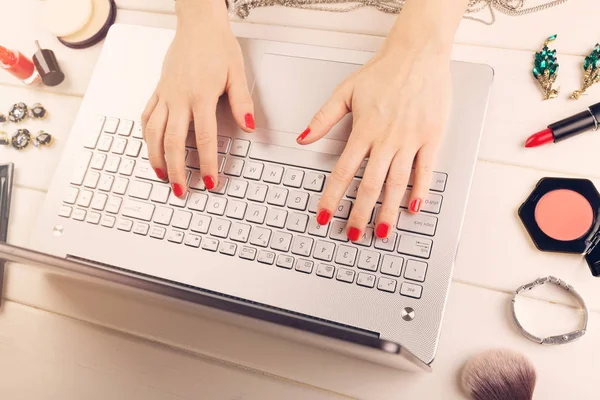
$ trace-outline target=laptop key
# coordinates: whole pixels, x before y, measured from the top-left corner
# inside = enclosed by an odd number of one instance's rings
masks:
[[[232,144],[231,147],[230,154],[236,156],[242,157],[246,157],[247,156],[250,145],[250,141],[246,140],[238,139],[234,139]]]
[[[326,179],[324,174],[317,173],[313,172],[308,172],[305,177],[304,182],[303,188],[310,191],[319,192],[323,191],[324,184]]]
[[[98,184],[98,189],[102,191],[109,192],[111,189],[115,179],[113,175],[106,174],[102,174],[100,178],[100,180]]]
[[[312,273],[314,262],[310,260],[300,258],[300,259],[297,260],[295,270],[301,272],[308,274]]]
[[[375,241],[374,247],[379,250],[392,251],[392,253],[395,249],[397,238],[397,233],[393,232],[392,231],[387,238],[376,238]]]
[[[246,221],[255,223],[259,224],[263,224],[265,220],[267,211],[267,207],[254,204],[249,204],[246,214]]]
[[[428,264],[425,262],[414,260],[408,260],[406,266],[404,276],[407,279],[424,283]]]
[[[105,166],[105,171],[107,172],[116,173],[118,170],[120,165],[121,159],[121,158],[115,155],[109,155],[107,159],[107,162]]]
[[[171,221],[173,214],[173,209],[171,208],[159,206],[160,207],[157,207],[155,212],[153,221],[158,224],[165,225],[169,225]]]
[[[72,207],[62,205],[59,211],[58,215],[62,217],[69,218],[71,215],[72,211]]]
[[[277,260],[276,265],[279,267],[288,269],[292,269],[294,262],[294,257],[282,254],[280,254],[277,258]]]
[[[183,242],[184,237],[184,233],[182,231],[174,230],[169,230],[167,236],[167,241],[179,244]]]
[[[245,243],[248,241],[250,235],[251,227],[250,225],[239,223],[234,223],[231,229],[229,237],[233,241]]]
[[[152,184],[147,182],[137,181],[133,180],[131,183],[129,190],[129,196],[139,199],[147,200],[150,196],[152,189]]]
[[[422,258],[426,258],[426,259],[430,257],[431,249],[433,243],[432,240],[418,237],[410,235],[400,235],[400,238],[398,246],[398,252],[404,254]]]
[[[121,207],[122,202],[122,198],[113,196],[109,200],[106,207],[106,211],[109,213],[113,214],[117,214],[119,211]]]
[[[400,214],[397,225],[397,229],[410,232],[431,236],[434,236],[436,230],[438,219],[435,217],[426,215],[422,213],[413,214],[403,210]]]
[[[93,192],[88,190],[81,190],[79,194],[77,200],[77,205],[81,206],[82,207],[89,207],[93,197]]]
[[[263,184],[253,183],[250,183],[248,188],[247,199],[253,201],[260,202],[264,202],[267,196],[268,186]]]
[[[229,200],[226,211],[226,216],[230,218],[235,219],[241,220],[244,218],[247,206],[247,204],[243,202],[235,200]]]
[[[101,214],[96,212],[89,212],[87,215],[86,222],[93,224],[97,224],[99,223],[101,218]]]
[[[63,201],[68,204],[74,204],[76,201],[80,190],[74,187],[68,187],[65,193]]]
[[[308,224],[309,216],[305,214],[291,213],[288,219],[286,227],[289,230],[295,232],[304,233]]]
[[[90,168],[98,170],[102,170],[104,167],[107,158],[106,154],[102,153],[95,153],[92,158],[90,165]]]
[[[112,216],[106,215],[104,215],[101,219],[100,224],[105,227],[111,228],[114,227],[116,220],[116,218]]]
[[[151,230],[150,231],[150,237],[163,240],[166,234],[166,228],[157,226],[153,226]]]
[[[122,208],[122,214],[123,216],[137,219],[146,221],[150,221],[155,209],[154,205],[135,200],[129,199],[125,199]]]
[[[362,272],[358,274],[357,281],[357,285],[370,288],[373,288],[375,284],[376,279],[375,275],[364,273],[362,273]]]
[[[331,228],[329,236],[331,239],[344,242],[348,242],[350,240],[347,238],[346,227],[346,222],[342,221],[337,221],[335,220],[331,222]]]
[[[287,218],[288,212],[284,210],[276,208],[270,208],[267,213],[266,222],[267,226],[270,226],[278,228],[284,228],[285,224]]]
[[[248,162],[245,170],[243,176],[248,179],[255,180],[260,180],[261,178],[264,167],[264,164],[255,162]]]
[[[354,265],[357,253],[357,248],[351,247],[344,245],[339,245],[336,256],[335,261],[336,263],[348,266],[352,266]]]
[[[89,171],[88,172],[85,179],[84,184],[85,187],[95,189],[98,183],[100,176],[101,175],[97,172]]]
[[[149,230],[149,224],[138,222],[136,223],[135,224],[133,230],[134,233],[140,235],[147,235]]]
[[[103,131],[109,133],[114,134],[117,130],[119,123],[120,122],[118,118],[114,118],[110,117],[111,118],[107,118],[104,124],[104,128]]]
[[[221,197],[211,196],[208,200],[206,210],[208,213],[222,216],[225,212],[227,202],[227,198]]]
[[[180,210],[176,210],[174,213],[173,218],[171,223],[173,227],[185,230],[189,228],[192,216],[192,213]]]
[[[98,193],[96,193],[91,204],[91,208],[95,210],[102,211],[104,208],[106,204],[108,197],[106,194]]]
[[[283,182],[283,185],[292,187],[296,188],[300,188],[301,187],[304,176],[304,172],[300,170],[290,168],[286,170],[285,175]]]
[[[325,264],[318,264],[316,272],[316,275],[322,277],[329,278],[333,278],[335,270],[335,268],[333,265]]]
[[[400,293],[401,295],[413,298],[420,299],[422,294],[423,287],[419,285],[406,282],[403,282],[400,289]]]
[[[248,182],[244,180],[238,179],[232,179],[228,190],[227,195],[232,197],[239,198],[241,199],[245,197],[247,190],[248,186]]]
[[[273,205],[281,206],[285,206],[288,194],[288,189],[273,186],[268,189],[267,203]]]
[[[253,227],[250,238],[250,243],[262,247],[267,247],[271,236],[271,230],[265,228],[257,227]]]
[[[96,147],[100,133],[101,133],[106,119],[104,116],[93,116],[90,121],[90,127],[89,131],[86,135],[84,143],[85,148],[93,149]]]
[[[194,232],[206,234],[208,232],[210,225],[211,221],[211,217],[209,216],[198,214],[194,214],[191,224],[191,230]]]
[[[219,251],[222,254],[233,256],[235,255],[237,249],[237,245],[235,243],[229,242],[225,242],[225,241],[221,243],[221,245]]]
[[[343,268],[338,268],[336,279],[340,281],[348,283],[352,283],[354,281],[355,271],[349,269]]]
[[[115,183],[113,189],[113,193],[121,195],[125,194],[126,191],[129,184],[129,180],[125,178],[119,177],[120,178],[116,178]]]
[[[169,198],[170,193],[170,189],[168,186],[159,184],[153,184],[152,187],[150,198],[151,201],[159,203],[166,204]]]
[[[86,211],[81,209],[76,209],[73,211],[72,218],[75,220],[79,221],[83,221],[84,220],[86,215]]]
[[[291,252],[294,254],[304,256],[310,256],[313,245],[314,239],[307,237],[298,235],[294,237],[293,242],[292,248]]]
[[[126,219],[119,219],[117,223],[117,229],[120,230],[128,232],[131,231],[133,225],[133,221]]]
[[[209,232],[212,236],[215,236],[221,238],[227,238],[230,230],[231,222],[228,220],[215,218],[211,225]]]
[[[322,238],[327,237],[327,235],[331,222],[326,225],[322,225],[318,224],[315,217],[311,216],[309,219],[308,230],[308,234],[313,236],[324,237]]]
[[[382,291],[390,292],[394,293],[396,289],[397,281],[396,280],[383,277],[380,277],[378,281],[377,288]]]
[[[287,207],[296,210],[304,211],[307,207],[309,197],[309,193],[298,191],[292,191],[289,196],[287,203]]]
[[[263,181],[269,183],[280,184],[282,180],[284,171],[284,167],[277,165],[269,164],[265,166]]]
[[[213,238],[209,238],[205,237],[202,241],[201,247],[205,250],[216,252],[219,246],[219,240]]]
[[[403,262],[404,261],[402,257],[394,256],[386,254],[385,256],[384,254],[380,272],[383,274],[399,277],[401,273]]]
[[[240,252],[239,257],[243,259],[250,260],[254,260],[256,256],[257,251],[255,248],[247,246],[243,246]]]
[[[379,259],[380,255],[376,252],[368,250],[361,250],[360,253],[357,265],[358,268],[371,271],[373,272],[377,271],[378,267]]]
[[[292,234],[279,231],[273,233],[273,238],[271,242],[271,248],[275,250],[283,251],[284,252],[288,252],[290,248],[292,239]]]
[[[241,177],[245,163],[244,160],[238,158],[232,157],[228,157],[225,164],[224,170],[224,174],[237,177]]]
[[[198,248],[200,245],[201,241],[201,237],[196,235],[190,234],[189,233],[185,235],[184,244],[187,246]]]
[[[205,210],[208,199],[209,196],[203,193],[197,193],[193,192],[195,193],[191,193],[188,203],[187,207],[192,210],[197,211],[203,211]]]
[[[316,259],[326,261],[332,261],[335,249],[335,245],[334,243],[318,240],[315,246],[315,250],[313,256]]]
[[[271,265],[274,263],[275,259],[275,253],[273,252],[268,251],[264,250],[260,250],[258,254],[258,259],[257,257],[258,262],[265,264]]]

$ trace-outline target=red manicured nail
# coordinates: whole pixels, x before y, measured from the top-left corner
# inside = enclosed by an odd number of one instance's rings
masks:
[[[167,177],[165,173],[160,169],[159,168],[155,168],[154,170],[157,177],[162,180],[166,180]]]
[[[180,197],[184,194],[182,186],[178,184],[174,183],[170,186],[172,186],[173,194],[174,192],[175,196]]]
[[[210,190],[214,189],[216,185],[214,180],[213,177],[209,176],[204,176],[203,179],[203,181],[207,189]]]
[[[412,201],[410,205],[410,211],[414,213],[418,213],[420,211],[422,203],[422,200],[418,198]]]
[[[358,241],[361,233],[359,229],[354,227],[352,227],[347,230],[347,236],[349,240],[354,241]]]
[[[249,113],[248,112],[245,116],[245,123],[247,128],[251,129],[255,129],[255,123],[253,115]]]
[[[307,127],[297,138],[297,142],[302,142],[308,135],[311,131],[310,128]]]
[[[329,211],[325,210],[321,210],[318,214],[316,220],[317,218],[317,223],[320,225],[326,225],[329,221],[331,217],[331,213]]]
[[[390,225],[386,223],[381,223],[377,225],[375,233],[378,238],[386,238],[388,235],[390,229]]]

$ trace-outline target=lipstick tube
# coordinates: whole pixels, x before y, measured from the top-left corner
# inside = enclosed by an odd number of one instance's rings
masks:
[[[587,110],[547,126],[553,132],[554,142],[558,142],[581,133],[591,130],[596,130],[599,128],[600,118],[600,102],[591,106]]]
[[[40,77],[32,61],[19,52],[10,50],[0,45],[0,67],[19,79],[24,83],[30,85],[39,81]]]

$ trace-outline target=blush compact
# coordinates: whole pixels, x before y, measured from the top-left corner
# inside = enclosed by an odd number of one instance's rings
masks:
[[[600,195],[592,182],[585,179],[553,178],[544,178],[539,181],[534,190],[519,209],[519,216],[537,248],[542,251],[584,254],[593,276],[600,276],[600,247],[598,243],[600,239]]]

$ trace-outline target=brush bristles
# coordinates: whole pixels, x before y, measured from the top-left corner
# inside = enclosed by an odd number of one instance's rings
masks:
[[[490,350],[474,357],[465,366],[462,376],[462,385],[467,394],[474,400],[531,400],[536,382],[536,372],[532,364],[522,355],[509,350]]]

